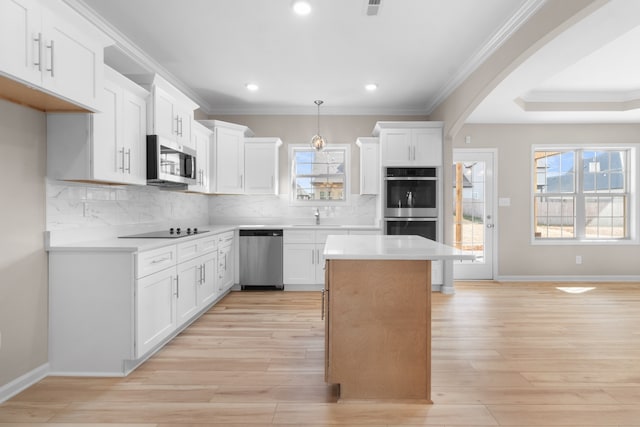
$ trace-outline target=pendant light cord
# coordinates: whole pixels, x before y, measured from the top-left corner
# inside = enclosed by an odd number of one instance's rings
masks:
[[[320,105],[324,104],[322,100],[317,100],[313,102],[317,105],[317,135],[321,136],[320,135],[320,130],[319,132],[320,125],[319,127],[320,119]]]

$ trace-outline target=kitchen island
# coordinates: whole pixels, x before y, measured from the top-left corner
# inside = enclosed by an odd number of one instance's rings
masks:
[[[340,385],[340,399],[371,399],[431,401],[431,261],[473,259],[473,256],[448,246],[417,236],[379,235],[357,236],[330,235],[323,250],[326,261],[325,286],[323,293],[323,314],[325,318],[325,382]]]

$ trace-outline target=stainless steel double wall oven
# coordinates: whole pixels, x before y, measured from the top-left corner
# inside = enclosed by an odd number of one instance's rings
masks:
[[[438,169],[434,167],[390,167],[385,169],[383,190],[384,194],[384,233],[390,235],[418,235],[433,240],[438,240]]]

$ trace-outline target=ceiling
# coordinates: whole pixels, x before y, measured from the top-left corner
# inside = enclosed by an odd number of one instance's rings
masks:
[[[310,0],[313,10],[308,16],[293,15],[290,0],[65,0],[108,32],[117,43],[105,50],[105,61],[126,75],[156,70],[199,103],[205,113],[213,115],[242,114],[315,114],[314,100],[323,99],[322,114],[427,115],[532,14],[546,0],[381,0],[376,16],[367,15],[368,0]],[[468,122],[482,123],[602,121],[607,122],[639,122],[640,113],[640,0],[613,0],[547,44],[503,81],[473,112]],[[378,89],[372,93],[363,89],[366,83],[377,83]],[[246,83],[257,83],[260,89],[253,92],[246,90]]]
[[[508,76],[484,99],[466,121],[472,123],[640,123],[640,0],[612,0],[552,40]]]

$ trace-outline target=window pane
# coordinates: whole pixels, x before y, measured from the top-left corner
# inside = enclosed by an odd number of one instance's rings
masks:
[[[346,178],[345,169],[345,160],[346,156],[345,149],[340,148],[334,149],[328,149],[318,152],[312,149],[302,148],[295,148],[293,152],[293,183],[295,190],[295,199],[301,201],[307,200],[314,201],[339,201],[346,200],[345,189]]]
[[[573,193],[575,190],[575,157],[574,152],[548,151],[535,151],[536,167],[536,193]]]
[[[585,237],[591,239],[601,239],[624,238],[626,234],[625,225],[625,207],[626,200],[625,196],[607,197],[609,196],[594,196],[585,198]]]
[[[553,197],[537,196],[535,199],[536,203],[535,208],[536,212],[535,217],[535,238],[549,238],[554,239],[573,238],[575,234],[575,205],[573,197]]]
[[[586,193],[599,193],[624,192],[626,187],[625,180],[626,151],[619,151],[617,150],[611,151],[584,150],[582,155],[584,180],[583,191]]]

